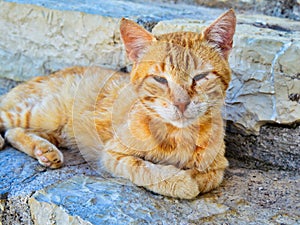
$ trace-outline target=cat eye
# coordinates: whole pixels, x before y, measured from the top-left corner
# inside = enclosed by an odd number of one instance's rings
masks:
[[[159,76],[154,76],[154,78],[153,76],[154,80],[162,84],[167,84],[168,83],[167,79],[164,78]]]
[[[207,72],[199,74],[195,76],[194,76],[193,80],[196,81],[198,81],[206,77],[209,73],[210,72]]]

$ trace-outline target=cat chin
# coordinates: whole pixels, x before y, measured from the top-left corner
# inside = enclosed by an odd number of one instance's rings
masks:
[[[169,123],[175,127],[180,128],[184,128],[189,126],[192,125],[195,120],[193,119],[184,119],[186,118],[174,121],[169,121]]]

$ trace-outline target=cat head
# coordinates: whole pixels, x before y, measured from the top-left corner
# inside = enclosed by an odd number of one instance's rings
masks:
[[[220,107],[220,102],[223,102],[226,89],[230,81],[230,69],[228,63],[228,58],[232,45],[236,22],[235,14],[233,10],[229,10],[218,18],[209,26],[200,33],[188,32],[179,32],[166,34],[158,36],[153,35],[134,22],[126,19],[121,20],[120,28],[121,36],[125,45],[127,55],[133,62],[133,66],[131,74],[131,81],[142,103],[152,115],[162,119],[164,121],[180,128],[188,126],[208,112],[211,107]]]

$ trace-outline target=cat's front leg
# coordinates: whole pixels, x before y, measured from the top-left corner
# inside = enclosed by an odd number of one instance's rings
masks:
[[[108,170],[115,175],[126,178],[130,180],[135,184],[139,186],[142,186],[156,193],[161,194],[167,196],[175,197],[185,199],[191,199],[195,197],[200,193],[197,180],[193,176],[194,174],[192,170],[182,170],[175,167],[171,165],[164,165],[154,164],[148,161],[146,161],[140,158],[120,153],[113,150],[105,150],[101,158],[103,164],[106,168]]]

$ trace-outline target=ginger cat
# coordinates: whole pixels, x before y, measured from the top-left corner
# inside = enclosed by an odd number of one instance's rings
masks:
[[[154,36],[135,23],[126,19],[122,19],[120,25],[121,36],[125,45],[128,57],[134,62],[131,75],[97,67],[74,67],[60,71],[46,77],[37,77],[16,87],[1,98],[0,109],[0,123],[1,131],[5,131],[5,139],[15,148],[37,159],[41,165],[52,168],[58,168],[62,166],[64,159],[58,147],[79,148],[81,152],[88,160],[99,161],[105,169],[116,176],[127,178],[137,185],[163,195],[187,199],[193,198],[218,186],[223,178],[224,169],[229,165],[224,155],[224,127],[221,110],[231,74],[228,62],[228,56],[231,49],[236,22],[234,10],[229,10],[216,20],[200,34],[191,32],[180,32]]]

